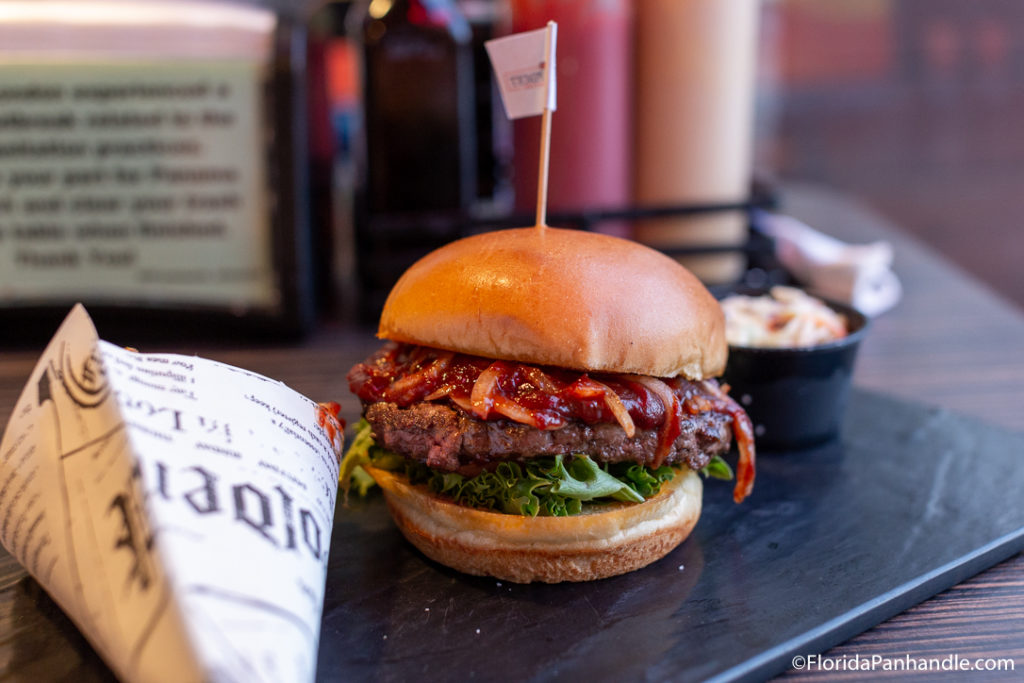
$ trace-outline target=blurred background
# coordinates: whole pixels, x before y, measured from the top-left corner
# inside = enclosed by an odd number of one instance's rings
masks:
[[[1024,306],[1024,277],[1019,266],[1024,250],[1017,223],[1024,214],[1024,136],[1018,130],[1024,99],[1024,4],[1011,0],[766,0],[758,5],[752,152],[753,177],[778,193],[784,211],[787,183],[817,183],[854,196],[920,238],[1018,304]],[[650,75],[636,69],[645,38],[637,33],[638,13],[651,12],[657,2],[454,0],[449,5],[469,22],[474,50],[477,163],[474,200],[462,206],[479,219],[528,209],[534,200],[533,176],[522,182],[535,161],[536,127],[507,124],[491,98],[488,67],[478,43],[506,31],[541,26],[546,15],[560,20],[559,60],[560,98],[553,139],[551,200],[553,212],[637,205],[629,177],[613,177],[632,168],[635,138],[616,131],[615,123],[588,120],[591,147],[601,147],[607,154],[573,148],[580,159],[567,173],[555,168],[567,129],[581,126],[571,98],[586,99],[585,108],[602,108],[627,124],[635,112],[623,106]],[[358,158],[356,135],[364,117],[376,115],[360,101],[360,66],[370,53],[362,51],[367,13],[386,5],[380,0],[369,3],[336,2],[315,9],[311,26],[311,50],[324,50],[326,96],[333,123],[335,160],[342,158],[341,185],[357,186],[358,169],[345,167],[345,160]],[[581,56],[603,64],[601,76],[574,87],[563,75]],[[576,175],[583,188],[559,180],[559,174]],[[621,232],[621,222],[596,227]],[[603,23],[585,14],[604,11]],[[342,226],[338,234],[343,240],[350,230]],[[589,22],[582,31],[572,21]],[[334,208],[349,211],[344,200]],[[363,273],[363,285],[375,286]],[[828,225],[813,226],[828,233]]]
[[[229,138],[219,162],[247,168],[254,157],[267,166],[251,181],[266,188],[251,200],[244,190],[234,204],[196,209],[195,215],[219,217],[225,235],[245,235],[250,226],[229,224],[247,211],[265,215],[251,238],[261,243],[248,262],[259,266],[269,253],[278,292],[245,293],[211,307],[234,318],[254,317],[300,335],[324,319],[373,321],[398,274],[425,252],[467,233],[533,223],[540,119],[506,120],[483,46],[486,40],[558,20],[558,109],[553,118],[549,224],[599,230],[639,239],[681,257],[710,284],[736,281],[757,258],[748,233],[750,207],[773,207],[785,213],[787,189],[812,184],[861,201],[966,269],[1019,306],[1024,306],[1023,244],[1016,224],[1024,215],[1024,136],[1017,130],[1024,107],[1024,4],[1018,0],[296,0],[249,0],[240,4],[277,17],[239,43],[254,55],[261,102],[246,115],[224,119],[250,121],[266,150],[255,152]],[[28,35],[11,16],[44,3],[0,0],[1,65],[29,57],[43,63],[96,18],[68,19],[55,8],[52,32],[44,17]],[[193,280],[183,297],[139,296],[127,286],[94,298],[86,280],[53,297],[32,299],[63,314],[74,299],[115,311],[170,308],[210,312]],[[24,305],[14,253],[23,241],[44,250],[64,239],[64,227],[47,225],[26,236],[0,214],[0,333]],[[175,35],[205,35],[204,40],[164,40],[159,48],[181,74],[223,66],[211,57],[227,49],[200,17],[213,0],[187,1]],[[170,35],[142,19],[147,34],[119,19],[87,47],[137,61],[153,48],[148,36]],[[0,97],[0,127],[16,150],[25,103]],[[34,196],[5,187],[0,208],[9,217]],[[0,157],[0,181],[20,162]],[[213,149],[217,133],[208,129],[204,150]],[[119,0],[80,0],[84,8]],[[190,63],[190,50],[203,50],[203,59]],[[150,239],[137,249],[160,251]],[[207,333],[204,324],[177,328]]]
[[[769,118],[759,142],[758,168],[783,182],[792,180],[824,183],[859,198],[1021,306],[1024,302],[1024,276],[1019,266],[1024,256],[1020,225],[1024,211],[1024,139],[1018,127],[1024,104],[1024,3],[1007,0],[782,0],[766,4],[765,49],[774,49],[776,72],[763,83],[770,102],[763,113]]]

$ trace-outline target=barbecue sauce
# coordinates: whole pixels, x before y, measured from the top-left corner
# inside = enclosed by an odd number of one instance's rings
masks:
[[[682,414],[696,415],[707,411],[729,416],[740,453],[734,496],[736,503],[741,501],[753,490],[755,458],[752,424],[743,409],[713,380],[691,381],[681,378],[660,380],[676,399],[669,406],[641,382],[651,382],[635,376],[584,372],[489,359],[406,344],[389,343],[364,362],[353,367],[348,375],[350,388],[364,403],[389,402],[404,408],[423,400],[447,401],[477,418],[490,420],[513,419],[543,429],[557,429],[573,419],[589,424],[619,423],[604,392],[614,392],[638,429],[659,429],[659,447],[655,458],[659,463],[680,433]],[[486,391],[473,393],[483,375],[487,381]]]
[[[588,424],[617,423],[616,418],[601,396],[595,394],[580,380],[591,376],[617,394],[638,428],[657,429],[665,420],[665,406],[643,386],[618,375],[593,374],[556,368],[540,367],[507,361],[497,361],[461,354],[451,354],[419,346],[388,344],[366,361],[353,367],[348,376],[350,388],[365,403],[384,401],[406,407],[435,394],[434,400],[450,399],[457,406],[464,407],[468,402],[475,384],[483,371],[494,365],[498,371],[497,394],[509,399],[547,424],[547,428],[556,428],[572,418]],[[708,402],[715,397],[703,390],[700,383],[683,380],[672,380],[683,409],[692,414],[691,397],[702,397]],[[502,414],[493,414],[486,419],[503,419]],[[440,370],[436,366],[439,362],[445,366]]]

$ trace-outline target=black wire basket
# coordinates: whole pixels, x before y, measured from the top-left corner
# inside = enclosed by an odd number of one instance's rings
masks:
[[[360,291],[358,295],[358,317],[365,321],[376,321],[388,293],[401,274],[419,258],[445,243],[473,234],[533,224],[536,218],[531,214],[513,214],[481,217],[459,212],[418,212],[405,214],[361,215],[356,234],[356,265]],[[735,202],[623,207],[550,212],[546,221],[550,225],[565,228],[598,231],[608,224],[653,219],[742,211],[747,217],[747,238],[739,243],[663,248],[658,249],[672,257],[679,257],[737,253],[745,258],[746,266],[738,282],[712,284],[712,291],[739,286],[761,287],[790,282],[791,278],[775,257],[774,241],[758,228],[763,211],[778,209],[779,195],[771,188],[755,183],[748,200]]]

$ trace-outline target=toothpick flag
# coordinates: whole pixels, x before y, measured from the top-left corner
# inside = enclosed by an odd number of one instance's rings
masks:
[[[540,115],[545,109],[556,110],[556,89],[554,64],[557,26],[553,21],[547,27],[488,41],[485,46],[496,74],[500,92],[509,119]],[[549,31],[551,35],[550,60],[547,55],[547,44]]]
[[[555,49],[557,36],[557,24],[550,20],[545,28],[488,41],[485,45],[497,77],[499,89],[509,119],[543,115],[541,138],[536,227],[540,230],[546,226],[546,215],[551,124],[551,112],[556,109]]]

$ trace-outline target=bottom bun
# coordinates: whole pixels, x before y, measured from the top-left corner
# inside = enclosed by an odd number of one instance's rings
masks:
[[[641,568],[665,556],[690,534],[700,515],[702,500],[702,481],[695,471],[678,472],[672,480],[663,484],[660,493],[641,504],[619,503],[594,506],[595,511],[571,517],[526,517],[468,508],[435,496],[423,486],[410,486],[404,476],[375,468],[366,468],[383,490],[391,514],[403,535],[429,558],[468,574],[489,576],[517,583],[541,582],[586,581],[617,575]]]

